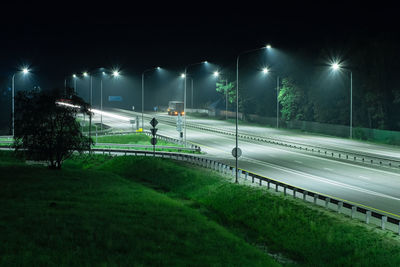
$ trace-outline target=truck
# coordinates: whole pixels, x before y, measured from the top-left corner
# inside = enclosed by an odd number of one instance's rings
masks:
[[[168,115],[177,116],[178,114],[183,115],[184,115],[184,103],[181,101],[169,101],[168,107],[167,112],[168,110]]]

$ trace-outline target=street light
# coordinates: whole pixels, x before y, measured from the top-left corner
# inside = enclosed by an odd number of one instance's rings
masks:
[[[277,85],[276,90],[277,90],[276,107],[276,128],[279,128],[279,98],[278,100],[279,94],[279,82],[280,78],[277,74],[276,76],[277,80]],[[263,67],[262,73],[266,75],[270,73],[270,71],[266,66],[264,69]]]
[[[235,133],[236,137],[236,144],[235,149],[236,153],[235,158],[235,173],[236,171],[235,179],[235,183],[238,183],[238,102],[238,98],[239,78],[239,60],[241,55],[257,51],[270,48],[270,45],[266,45],[266,46],[260,48],[249,50],[242,52],[237,56],[236,63],[236,110],[236,129]]]
[[[14,139],[15,131],[15,123],[14,107],[15,95],[15,75],[19,72],[15,73],[14,73],[12,77],[12,135]],[[20,72],[24,73],[22,74],[24,75],[28,74],[30,70],[26,67],[24,67]]]
[[[74,74],[72,76],[74,80],[74,91],[76,95],[77,93],[77,87],[76,89],[77,81],[77,76],[78,75]]]
[[[350,124],[349,130],[350,128],[350,133],[349,135],[351,140],[352,138],[352,109],[353,95],[352,90],[353,85],[352,78],[352,71],[348,69],[343,69],[340,64],[339,62],[333,62],[331,65],[331,67],[333,70],[334,71],[346,70],[347,71],[350,73]]]
[[[155,67],[147,69],[142,72],[142,129],[144,129],[144,76],[146,72],[152,71],[157,69],[158,70],[161,68],[159,67]]]
[[[186,139],[186,99],[187,81],[187,71],[188,67],[201,64],[208,63],[208,61],[201,61],[203,62],[199,62],[187,65],[185,68],[184,74],[181,75],[181,77],[185,79],[184,94],[184,143],[185,147],[187,146]]]
[[[226,90],[226,111],[225,116],[227,121],[228,102],[228,90]],[[213,76],[217,78],[220,77],[220,72],[218,71],[214,71]],[[227,78],[225,81],[225,86],[227,86],[228,82]]]

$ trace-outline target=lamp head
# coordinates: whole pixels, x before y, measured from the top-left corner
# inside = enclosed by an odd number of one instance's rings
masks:
[[[29,69],[25,67],[22,69],[22,72],[24,75],[29,73]]]
[[[334,62],[333,64],[332,62],[331,68],[335,71],[340,69],[340,64],[338,62]]]

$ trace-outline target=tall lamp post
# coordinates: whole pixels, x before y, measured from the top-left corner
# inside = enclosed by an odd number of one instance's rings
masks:
[[[335,62],[331,64],[331,68],[335,71],[345,70],[349,72],[350,74],[350,119],[349,126],[350,132],[349,134],[351,140],[352,138],[352,121],[353,97],[353,84],[352,71],[348,69],[343,69],[340,65],[339,63]]]
[[[77,93],[77,86],[76,88],[77,84],[77,76],[78,75],[74,74],[72,76],[74,80],[74,92]]]
[[[146,72],[152,71],[157,69],[158,70],[161,68],[159,67],[155,67],[147,69],[142,72],[142,102],[141,100],[142,104],[141,104],[142,106],[142,130],[144,127],[144,76]]]
[[[184,95],[184,143],[185,147],[187,146],[186,139],[186,101],[187,103],[186,99],[187,83],[187,71],[188,67],[190,67],[196,65],[207,63],[207,61],[201,61],[203,62],[199,62],[187,65],[185,68],[184,74],[182,74],[182,77],[185,78]]]
[[[278,100],[279,92],[279,82],[280,78],[277,74],[276,76],[277,80],[276,89],[277,93],[276,104],[276,128],[279,128],[279,98]],[[263,73],[267,75],[268,74],[270,73],[270,70],[266,67],[262,69]]]
[[[12,77],[12,135],[14,139],[15,133],[15,113],[14,109],[15,103],[14,105],[15,97],[15,76],[19,72],[15,73],[14,73]],[[25,75],[28,74],[30,70],[27,68],[23,68],[20,72],[22,72],[24,76]]]
[[[242,52],[237,56],[236,63],[236,129],[235,133],[236,137],[236,144],[235,149],[236,153],[235,158],[235,173],[236,171],[235,179],[235,183],[238,183],[238,152],[239,154],[238,147],[238,103],[239,79],[239,60],[241,55],[257,51],[270,48],[270,45],[267,45],[267,46],[255,49],[249,50]]]
[[[228,90],[226,90],[226,113],[225,112],[226,116],[225,115],[226,119],[227,121],[228,102]],[[213,74],[214,77],[218,78],[220,75],[221,74],[217,71],[216,70]],[[228,82],[227,78],[225,81],[225,86],[227,86]]]

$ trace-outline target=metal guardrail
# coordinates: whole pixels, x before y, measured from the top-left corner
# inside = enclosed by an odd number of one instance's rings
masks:
[[[291,191],[294,198],[300,195],[304,201],[310,200],[316,205],[318,200],[323,202],[326,209],[330,205],[336,205],[336,210],[338,213],[342,213],[344,209],[349,209],[351,218],[355,218],[357,213],[361,213],[361,215],[365,215],[364,220],[365,223],[369,224],[372,218],[378,219],[383,230],[387,228],[387,222],[397,228],[397,234],[400,235],[400,216],[376,210],[376,209],[364,206],[364,205],[344,200],[316,192],[311,191],[269,178],[238,168],[238,178],[250,181],[252,183],[257,183],[261,186],[266,184],[268,189],[275,187],[275,192],[282,192],[285,196]],[[155,152],[139,150],[129,150],[117,149],[113,150],[95,149],[91,150],[95,152],[108,153],[117,153],[126,155],[145,156],[155,156],[164,158],[168,158],[185,161],[199,166],[217,171],[223,174],[230,174],[235,177],[235,167],[198,155],[169,152]]]
[[[277,139],[268,137],[264,137],[246,134],[238,134],[238,137],[245,140],[249,140],[268,143],[271,144],[283,146],[287,148],[291,148],[300,150],[306,152],[310,152],[316,154],[320,156],[361,163],[394,168],[400,168],[400,160],[398,159],[387,157],[382,157],[367,153],[357,153],[353,151],[349,151],[330,148],[325,148],[320,146],[316,146],[300,143],[294,142],[284,141]],[[188,127],[196,128],[201,130],[214,132],[226,135],[235,136],[235,132],[213,128],[208,126],[196,125],[191,123],[187,123]],[[174,123],[168,120],[161,120],[168,123]]]
[[[191,146],[189,147],[169,147],[165,146],[162,148],[184,150],[201,152],[201,147],[190,143],[191,142],[187,142],[187,144]],[[150,131],[145,130],[145,131],[140,132],[132,131],[109,132],[102,134],[102,136],[107,135],[120,135],[136,133],[143,133],[149,136],[152,136]],[[181,144],[182,142],[178,139],[173,138],[166,136],[158,134],[156,134],[156,138],[168,142],[177,144]],[[1,141],[0,139],[0,143],[4,143],[11,144],[14,142],[12,141]],[[8,138],[12,138],[12,136],[2,136],[0,137]],[[141,147],[140,145],[136,145],[137,147]],[[156,147],[160,148],[163,146],[158,146]],[[149,147],[153,148],[153,145]],[[94,135],[91,137],[95,137]]]
[[[152,149],[153,149],[153,145],[146,145],[132,144],[128,144],[108,143],[96,143],[94,147],[98,146],[109,147],[109,148],[116,147],[139,148]],[[163,146],[157,145],[154,147],[157,149],[174,149],[180,151],[189,151],[196,152],[200,151],[196,148],[188,147],[166,146]]]

